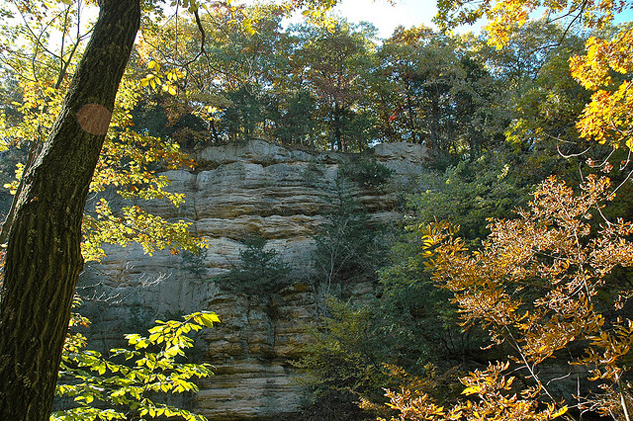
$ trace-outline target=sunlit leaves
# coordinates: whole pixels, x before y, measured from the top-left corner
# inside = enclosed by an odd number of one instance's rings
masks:
[[[101,353],[86,349],[85,338],[79,334],[68,335],[64,348],[60,373],[60,381],[56,390],[57,396],[70,398],[75,402],[71,408],[54,412],[50,418],[55,421],[136,419],[140,417],[173,417],[193,421],[204,421],[205,417],[163,402],[158,397],[165,394],[175,394],[198,391],[195,378],[203,378],[212,375],[211,367],[207,364],[185,363],[179,361],[185,356],[185,351],[193,347],[193,339],[188,335],[219,322],[217,315],[211,312],[197,312],[184,316],[184,321],[156,321],[156,326],[150,329],[148,338],[138,334],[126,335],[130,347],[110,350],[110,358],[104,357]],[[71,325],[86,323],[86,319],[74,314]]]
[[[94,215],[88,213],[84,219],[84,241],[82,245],[82,252],[85,260],[94,260],[98,261],[105,256],[102,244],[117,244],[124,247],[132,243],[140,244],[146,253],[151,255],[158,250],[169,248],[173,250],[179,248],[195,252],[205,245],[188,234],[190,223],[180,222],[168,222],[162,217],[145,212],[138,206],[125,206],[115,215],[105,199],[101,199],[95,207]]]
[[[398,394],[387,389],[386,397],[391,401],[386,405],[397,412],[397,417],[392,417],[389,421],[492,421],[519,420],[548,421],[564,415],[567,411],[567,407],[554,404],[540,405],[536,401],[519,397],[513,390],[514,377],[504,374],[510,366],[506,363],[489,364],[485,370],[476,370],[461,379],[464,386],[462,394],[474,397],[447,407],[438,406],[427,394],[421,393],[405,388]],[[385,421],[382,417],[379,421]]]
[[[177,93],[177,81],[185,76],[179,69],[162,72],[160,64],[153,60],[148,63],[148,68],[151,72],[141,79],[140,83],[141,87],[150,87],[154,90],[161,86],[162,91],[168,93],[174,97]]]
[[[586,105],[577,125],[580,136],[601,143],[609,143],[617,147],[622,146],[632,147],[633,121],[630,111],[633,107],[632,81],[631,76],[633,72],[633,29],[624,27],[609,40],[592,36],[586,43],[586,55],[575,57],[571,60],[572,75],[586,88],[594,92],[590,103]],[[462,1],[442,1],[438,2],[439,13],[436,19],[445,30],[461,23],[472,23],[484,15],[488,20],[489,42],[500,48],[508,44],[514,28],[524,25],[528,20],[529,15],[541,9],[549,22],[567,19],[565,27],[569,28],[573,25],[583,25],[587,28],[601,28],[613,21],[615,15],[633,6],[627,1],[564,0],[550,1],[532,0],[528,1],[510,0]]]
[[[585,108],[577,125],[578,130],[583,137],[603,143],[608,143],[618,146],[633,147],[633,118],[631,111],[633,103],[633,28],[620,30],[610,41],[594,37],[590,38],[586,44],[587,53],[583,56],[576,56],[571,61],[572,74],[585,88],[594,92],[590,102]]]
[[[84,241],[82,248],[85,260],[100,260],[104,255],[102,243],[118,244],[125,246],[133,242],[141,244],[146,252],[150,254],[162,248],[198,250],[205,245],[188,234],[188,224],[181,222],[169,222],[142,209],[147,200],[160,199],[179,207],[184,201],[184,194],[168,192],[169,180],[166,176],[158,174],[158,170],[185,168],[193,168],[193,161],[184,155],[175,141],[144,135],[133,130],[131,111],[139,100],[142,90],[132,73],[128,72],[121,83],[110,127],[90,187],[92,193],[101,193],[107,190],[116,192],[124,199],[140,200],[138,205],[111,209],[107,201],[96,200],[96,207],[87,209],[83,227]],[[16,105],[21,117],[19,121],[5,124],[4,137],[10,143],[24,147],[43,143],[61,106],[64,90],[52,88],[50,79],[42,79],[36,82],[23,79],[18,82],[22,93],[22,102]],[[175,83],[179,77],[167,72],[167,79]],[[20,179],[23,166],[17,166],[16,179]],[[17,187],[17,182],[4,186],[14,191]]]
[[[627,2],[623,1],[570,0],[485,0],[481,1],[469,0],[438,0],[438,13],[435,20],[443,30],[451,29],[461,24],[472,24],[483,17],[489,20],[486,28],[490,35],[490,42],[499,47],[506,44],[512,31],[518,26],[525,24],[529,19],[537,15],[542,15],[550,21],[566,21],[572,23],[583,24],[588,27],[601,27],[613,20],[614,15],[632,6]]]
[[[438,286],[451,290],[465,326],[476,324],[488,330],[493,344],[508,344],[512,352],[508,358],[527,373],[533,384],[521,391],[527,400],[519,401],[516,396],[495,392],[512,389],[510,381],[498,376],[509,365],[499,366],[486,373],[474,373],[463,379],[466,395],[478,394],[491,408],[472,403],[481,419],[497,419],[503,413],[494,408],[514,411],[504,419],[520,419],[519,414],[534,419],[549,419],[565,414],[565,407],[556,405],[541,413],[535,412],[541,403],[555,399],[538,373],[540,364],[551,358],[570,358],[570,363],[585,366],[592,375],[587,380],[597,382],[601,393],[593,387],[596,394],[582,400],[581,406],[606,414],[623,411],[622,402],[629,399],[631,388],[622,382],[623,374],[628,368],[633,329],[630,320],[621,317],[617,319],[598,309],[610,304],[616,312],[622,305],[603,300],[603,294],[617,295],[617,287],[609,284],[609,276],[615,267],[633,267],[633,224],[619,220],[615,222],[604,221],[600,227],[591,224],[613,196],[609,179],[589,175],[577,192],[551,176],[538,187],[528,208],[520,211],[518,219],[508,220],[491,219],[489,226],[491,233],[479,251],[466,250],[447,224],[438,223],[421,230],[425,248],[431,252],[433,277]],[[586,344],[586,357],[574,358],[560,352],[579,342]],[[470,419],[467,411],[462,407],[464,419]]]
[[[197,0],[175,0],[171,2],[171,6],[174,7],[178,6],[182,7],[192,13],[196,11],[197,11],[200,6],[200,2]]]

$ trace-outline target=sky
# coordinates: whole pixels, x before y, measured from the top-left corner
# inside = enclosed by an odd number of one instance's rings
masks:
[[[357,23],[361,21],[372,22],[379,30],[378,37],[383,38],[389,38],[398,24],[407,27],[416,26],[422,24],[436,29],[436,26],[431,22],[437,11],[436,0],[395,0],[396,4],[392,6],[385,0],[344,0],[335,9],[340,15],[345,17],[351,22]],[[616,17],[615,23],[629,22],[633,20],[633,10],[630,9]],[[484,25],[480,22],[474,26],[458,28],[458,32],[477,31]]]
[[[373,1],[361,0],[344,0],[340,5],[335,8],[336,13],[347,18],[349,21],[357,23],[361,21],[365,21],[373,23],[379,30],[378,36],[382,38],[388,38],[396,27],[400,25],[407,27],[416,26],[422,24],[432,27],[436,26],[431,22],[437,11],[435,0],[398,0],[397,4],[393,6],[386,1],[382,0]]]

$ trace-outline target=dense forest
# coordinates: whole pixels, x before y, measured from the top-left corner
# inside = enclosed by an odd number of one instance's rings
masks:
[[[372,24],[355,24],[327,14],[328,1],[252,5],[181,0],[164,9],[156,2],[101,0],[99,19],[85,17],[90,3],[5,1],[0,5],[5,39],[0,44],[0,160],[3,276],[0,327],[0,419],[45,420],[50,416],[55,394],[74,403],[53,413],[57,420],[140,419],[174,416],[195,421],[204,417],[164,402],[159,394],[196,392],[196,379],[210,375],[213,368],[182,359],[194,341],[187,335],[220,321],[213,312],[192,313],[182,321],[158,321],[148,336],[128,335],[129,346],[108,358],[94,351],[72,327],[88,323],[72,293],[83,262],[102,259],[105,244],[141,244],[148,254],[166,248],[194,259],[207,247],[183,222],[166,221],[135,204],[114,209],[104,197],[85,206],[87,196],[114,189],[124,200],[165,200],[178,207],[187,198],[168,189],[167,169],[197,167],[192,157],[201,148],[258,139],[302,150],[330,150],[358,157],[340,171],[341,180],[377,190],[392,174],[371,158],[371,146],[388,142],[410,142],[426,146],[430,171],[401,194],[402,223],[383,227],[371,222],[357,199],[342,191],[322,231],[315,236],[314,264],[329,295],[297,367],[306,372],[313,398],[306,408],[305,420],[574,420],[609,419],[630,421],[633,416],[633,381],[629,369],[633,355],[631,176],[633,109],[633,30],[630,23],[613,25],[614,15],[633,9],[631,2],[438,1],[437,30],[426,26],[398,27],[388,39],[379,39]],[[239,294],[272,294],[292,282],[284,256],[256,237],[247,242],[240,264],[225,276]],[[360,302],[347,299],[346,286],[369,279],[376,283],[376,297]],[[485,17],[490,24],[479,34],[452,32],[452,28]],[[287,13],[305,6],[305,22],[286,25]]]

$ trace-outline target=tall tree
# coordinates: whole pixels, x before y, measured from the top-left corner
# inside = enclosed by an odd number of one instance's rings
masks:
[[[515,28],[509,35],[508,43],[501,50],[490,46],[482,48],[482,55],[486,58],[486,62],[505,95],[500,102],[511,116],[512,121],[506,133],[508,139],[514,144],[529,148],[540,142],[562,140],[567,145],[578,143],[578,134],[575,127],[576,118],[589,98],[589,94],[573,78],[569,70],[569,58],[583,50],[583,38],[573,33],[565,34],[562,26],[540,20],[529,23],[519,28]]]
[[[633,92],[630,88],[633,81],[633,28],[629,25],[622,25],[615,32],[607,31],[591,37],[585,43],[587,54],[583,56],[575,56],[570,60],[572,75],[586,89],[593,91],[591,101],[587,103],[577,123],[580,136],[585,139],[619,146],[633,147],[631,139],[633,123],[630,111],[633,101]],[[530,15],[540,11],[546,23],[560,22],[564,25],[563,38],[575,28],[582,27],[586,29],[603,29],[613,21],[616,14],[633,9],[633,2],[626,0],[617,2],[588,0],[580,2],[573,0],[542,1],[502,0],[477,1],[473,0],[440,0],[438,4],[438,13],[436,20],[444,30],[461,23],[472,23],[485,16],[488,20],[489,43],[499,48],[508,45],[517,28],[529,22]]]
[[[14,217],[3,225],[3,231],[9,231],[1,295],[0,322],[0,419],[23,420],[46,420],[50,414],[62,347],[68,325],[74,290],[83,261],[80,253],[81,225],[88,189],[110,122],[116,94],[140,24],[140,0],[101,0],[99,17],[92,36],[75,74],[57,121],[42,148],[24,174],[21,188],[14,202]]]
[[[351,143],[351,136],[347,135],[346,129],[357,114],[357,110],[363,96],[363,91],[366,86],[362,77],[368,73],[368,67],[372,61],[374,28],[366,25],[354,26],[342,20],[337,22],[314,25],[304,25],[297,29],[300,45],[294,58],[310,90],[316,98],[323,117],[328,123],[327,131],[331,149],[347,150]]]
[[[148,16],[162,2],[150,0],[97,0],[100,11],[89,42],[77,67],[58,116],[44,143],[31,154],[14,201],[13,209],[3,226],[0,238],[7,238],[3,280],[0,292],[0,420],[46,420],[50,415],[62,348],[69,322],[71,305],[75,287],[83,262],[80,249],[82,218],[87,195],[112,116],[115,98],[141,22],[141,5]],[[195,14],[198,22],[198,2],[194,0],[176,1]],[[40,7],[40,3],[15,1],[20,12]],[[331,6],[330,2],[298,1],[293,6]]]
[[[202,40],[196,22],[190,19],[172,20],[157,32],[146,35],[138,49],[141,59],[147,63],[154,61],[163,63],[160,72],[178,72],[181,76],[177,82],[177,96],[163,94],[157,100],[167,111],[172,128],[167,132],[181,141],[192,137],[191,123],[197,120],[205,125],[203,136],[210,131],[214,142],[239,140],[255,137],[269,137],[271,117],[270,113],[276,111],[275,102],[276,92],[272,92],[273,80],[284,72],[287,53],[282,59],[279,51],[285,44],[280,28],[283,11],[278,5],[253,5],[255,6],[216,7],[200,17],[200,22],[205,32],[205,52],[196,60]]]
[[[380,68],[393,91],[381,94],[390,113],[383,126],[398,133],[402,140],[423,143],[437,154],[445,154],[477,156],[488,142],[501,132],[493,116],[492,107],[497,95],[494,81],[481,62],[470,50],[476,40],[465,37],[460,38],[436,33],[424,26],[408,28],[398,27],[393,34],[381,47],[378,54],[381,62]]]

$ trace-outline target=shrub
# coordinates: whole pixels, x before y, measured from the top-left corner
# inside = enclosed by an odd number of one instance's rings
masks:
[[[321,318],[320,322],[310,327],[308,331],[313,340],[306,343],[302,348],[306,355],[294,365],[300,368],[308,369],[308,375],[304,377],[304,382],[313,390],[312,401],[309,411],[316,416],[311,419],[366,419],[356,403],[359,394],[368,395],[378,399],[387,379],[382,370],[385,343],[375,323],[377,307],[369,305],[357,305],[331,298],[326,301],[325,316]]]
[[[316,244],[314,259],[317,271],[318,281],[324,283],[326,287],[326,293],[330,293],[330,289],[334,284],[341,285],[374,278],[376,270],[384,259],[384,252],[381,240],[381,227],[371,221],[368,213],[363,208],[344,183],[338,179],[334,196],[329,198],[333,203],[331,210],[326,216],[326,222],[314,237]]]
[[[476,161],[463,161],[446,169],[444,173],[425,173],[418,179],[425,191],[409,198],[408,204],[415,212],[418,223],[427,224],[437,220],[450,220],[454,225],[459,226],[461,235],[469,242],[476,242],[488,235],[487,218],[504,216],[526,203],[530,186],[518,177],[514,168],[516,158],[508,153],[485,154]]]
[[[221,282],[235,292],[253,295],[268,296],[272,293],[277,292],[289,283],[289,278],[290,266],[283,261],[281,256],[274,248],[266,249],[267,239],[260,237],[253,237],[244,241],[246,247],[240,253],[240,263],[232,267],[230,273],[220,278]]]
[[[186,250],[182,251],[182,268],[187,272],[193,275],[196,279],[200,280],[204,278],[205,272],[205,267],[204,263],[207,255],[208,249],[200,247],[197,251],[194,252]]]
[[[341,165],[340,170],[340,175],[362,187],[376,188],[387,182],[393,174],[393,170],[378,162],[374,159],[367,159],[362,157],[359,159],[346,162]]]

